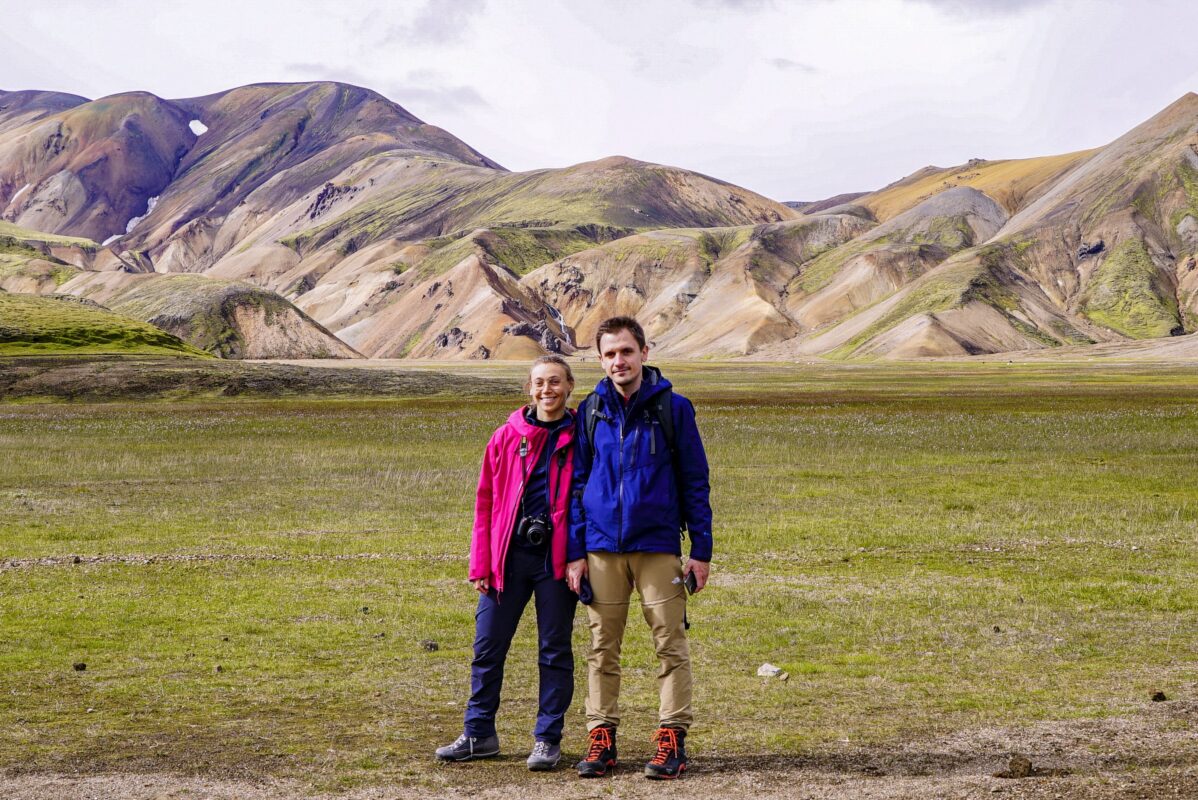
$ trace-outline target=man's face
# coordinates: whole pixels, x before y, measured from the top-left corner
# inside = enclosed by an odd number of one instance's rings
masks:
[[[604,334],[601,338],[599,344],[600,361],[607,375],[617,387],[625,387],[637,385],[641,378],[642,366],[648,355],[648,346],[640,347],[631,331],[624,329],[613,333]]]

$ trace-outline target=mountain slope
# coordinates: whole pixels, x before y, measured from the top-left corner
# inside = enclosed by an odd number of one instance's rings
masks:
[[[0,208],[5,219],[39,230],[85,236],[101,242],[126,233],[132,219],[140,229],[123,247],[140,251],[158,244],[162,228],[173,229],[198,220],[224,216],[256,188],[279,172],[291,170],[290,180],[278,187],[282,195],[302,194],[355,161],[374,153],[392,150],[422,152],[491,168],[499,167],[441,129],[427,125],[375,92],[342,84],[260,84],[200,98],[171,101],[138,91],[75,104],[53,114],[55,107],[69,105],[69,98],[20,95],[0,131]]]
[[[563,168],[513,173],[374,92],[341,84],[257,84],[200,98],[169,100],[134,92],[94,101],[51,93],[0,93],[0,285],[32,292],[66,291],[97,297],[225,355],[304,353],[433,358],[523,358],[545,351],[571,353],[588,348],[598,321],[613,313],[636,314],[666,356],[897,358],[976,354],[1186,334],[1198,325],[1198,96],[1190,94],[1106,147],[1055,156],[926,168],[873,193],[842,195],[794,208],[688,170],[615,157]]]
[[[58,353],[105,353],[207,357],[205,353],[152,325],[113,312],[100,306],[73,298],[31,296],[0,291],[0,355],[38,355]]]

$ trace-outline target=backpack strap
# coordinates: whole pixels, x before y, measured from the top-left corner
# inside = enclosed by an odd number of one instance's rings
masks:
[[[672,389],[667,388],[655,396],[652,402],[649,406],[648,411],[657,421],[661,429],[670,454],[671,464],[676,486],[680,494],[683,482],[676,439],[672,409]],[[688,530],[684,518],[681,524],[680,533],[684,533]]]
[[[676,466],[677,449],[672,410],[672,389],[665,389],[654,397],[653,402],[650,407],[650,412],[657,420],[661,428],[667,447]]]
[[[588,444],[593,460],[594,448],[594,436],[599,418],[608,419],[607,415],[603,412],[601,399],[597,392],[591,392],[579,405],[577,412],[585,431]]]

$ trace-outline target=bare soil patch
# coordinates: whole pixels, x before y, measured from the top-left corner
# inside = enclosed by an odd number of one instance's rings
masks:
[[[1198,708],[1196,700],[1147,703],[1133,715],[1110,719],[1045,723],[1018,728],[977,728],[939,737],[886,746],[832,748],[795,756],[702,754],[696,757],[680,788],[690,797],[722,797],[750,794],[756,798],[826,798],[830,800],[889,800],[998,797],[1063,800],[1113,800],[1117,798],[1189,798],[1198,796],[1198,729],[1193,724]],[[581,782],[568,765],[548,775],[525,772],[522,751],[512,750],[499,760],[470,764],[412,764],[401,771],[405,777],[393,783],[334,793],[316,791],[298,781],[252,776],[236,779],[153,772],[105,774],[22,774],[13,770],[0,777],[0,795],[17,800],[55,800],[66,797],[140,800],[186,798],[266,800],[300,797],[370,800],[440,797],[505,798],[535,794],[541,798],[656,797],[671,789],[640,777],[640,758],[646,757],[629,741],[622,767],[607,779]],[[998,777],[1016,753],[1031,760],[1031,776],[1019,778]],[[579,754],[567,751],[562,764]]]

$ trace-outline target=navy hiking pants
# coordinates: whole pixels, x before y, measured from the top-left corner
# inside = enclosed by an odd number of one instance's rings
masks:
[[[524,609],[530,598],[534,596],[538,629],[539,705],[534,734],[536,739],[558,744],[562,735],[564,716],[572,701],[574,682],[574,668],[571,638],[577,598],[564,581],[554,579],[547,554],[512,546],[508,553],[502,594],[498,596],[494,589],[479,598],[471,677],[471,695],[465,714],[465,734],[482,738],[496,735],[495,717],[498,710],[506,657]]]

